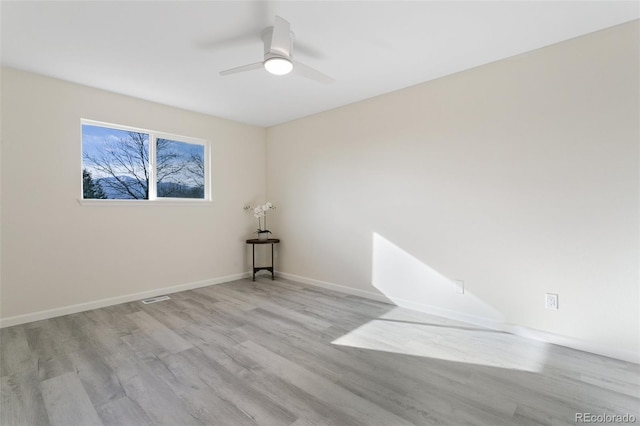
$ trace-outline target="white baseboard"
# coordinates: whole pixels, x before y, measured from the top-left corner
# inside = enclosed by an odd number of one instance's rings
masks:
[[[502,323],[497,323],[496,321],[477,316],[450,310],[432,305],[424,304],[400,298],[391,298],[380,293],[357,289],[314,279],[277,271],[278,276],[287,279],[301,283],[337,291],[347,294],[354,295],[399,306],[418,311],[468,323],[494,329],[502,330]]]
[[[392,298],[395,304],[402,307],[437,316],[457,321],[463,322],[490,329],[503,331],[504,327],[502,322],[488,318],[448,309],[433,305],[416,302],[400,298]]]
[[[347,294],[359,296],[374,300],[393,304],[417,311],[496,330],[540,341],[596,354],[629,362],[640,364],[640,353],[602,345],[569,336],[565,336],[533,329],[515,324],[505,324],[491,319],[443,308],[437,306],[419,303],[404,299],[386,297],[382,294],[348,287],[314,279],[281,272],[277,272],[278,276],[305,284],[333,290]]]
[[[104,299],[42,311],[10,317],[0,319],[0,328],[8,327],[25,323],[47,319],[104,307],[148,298],[213,285],[220,284],[245,278],[250,277],[251,273],[245,273],[237,274],[216,278],[193,282],[136,293]]]
[[[376,293],[344,286],[336,284],[300,276],[283,272],[276,271],[277,276],[280,277],[304,284],[308,284],[314,286],[329,289],[348,294],[362,297],[386,303],[395,304],[391,300],[380,293]]]
[[[640,353],[601,345],[591,342],[576,338],[533,329],[522,326],[509,324],[504,326],[504,331],[520,336],[548,343],[583,351],[638,364],[640,364]]]
[[[523,337],[597,354],[633,363],[640,364],[640,353],[606,346],[568,336],[559,335],[514,324],[506,324],[498,323],[493,320],[435,306],[397,298],[393,300],[379,293],[362,290],[297,275],[276,271],[277,276],[304,284],[324,288],[381,302],[393,304],[418,311],[475,325],[503,331]],[[251,271],[238,274],[189,283],[104,299],[37,312],[0,319],[0,328],[8,327],[21,324],[80,312],[172,293],[214,285],[251,277]]]

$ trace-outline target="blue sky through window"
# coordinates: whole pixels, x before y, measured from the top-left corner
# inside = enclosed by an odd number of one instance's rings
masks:
[[[96,183],[105,189],[108,198],[147,198],[150,161],[149,142],[153,134],[132,130],[126,130],[82,123],[82,134],[83,168],[88,170]],[[156,177],[157,197],[190,198],[204,198],[205,176],[205,145],[158,137],[156,144],[156,161],[154,170]]]
[[[83,154],[94,156],[105,150],[105,145],[111,142],[117,142],[122,138],[126,138],[128,134],[128,131],[91,125],[83,124],[82,127],[82,146]],[[148,142],[148,135],[147,137],[147,144]]]

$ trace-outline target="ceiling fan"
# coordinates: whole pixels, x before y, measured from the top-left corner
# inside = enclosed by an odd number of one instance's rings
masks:
[[[293,71],[298,75],[314,80],[320,83],[327,84],[333,82],[334,79],[316,70],[293,59],[292,54],[294,38],[294,34],[290,29],[290,23],[279,16],[276,16],[273,27],[268,27],[262,31],[262,38],[264,45],[264,57],[263,61],[241,66],[219,72],[222,76],[249,71],[255,70],[263,68],[270,73],[276,75],[286,75]]]

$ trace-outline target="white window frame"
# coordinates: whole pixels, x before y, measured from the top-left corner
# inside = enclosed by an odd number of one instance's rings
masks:
[[[208,140],[129,126],[87,119],[80,119],[80,140],[81,144],[80,155],[80,196],[78,200],[82,205],[152,205],[163,204],[170,205],[174,204],[207,205],[212,203],[211,188],[211,146]],[[82,125],[88,125],[133,132],[142,133],[149,135],[149,198],[144,200],[136,199],[85,199],[83,189],[82,170],[84,166]],[[183,198],[157,197],[157,183],[156,160],[157,139],[167,139],[172,141],[204,146],[204,152],[204,198]]]

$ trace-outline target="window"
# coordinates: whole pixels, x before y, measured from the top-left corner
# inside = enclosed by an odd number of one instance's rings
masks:
[[[209,200],[209,146],[207,141],[122,126],[82,120],[82,179],[83,199],[152,200],[184,199]]]

